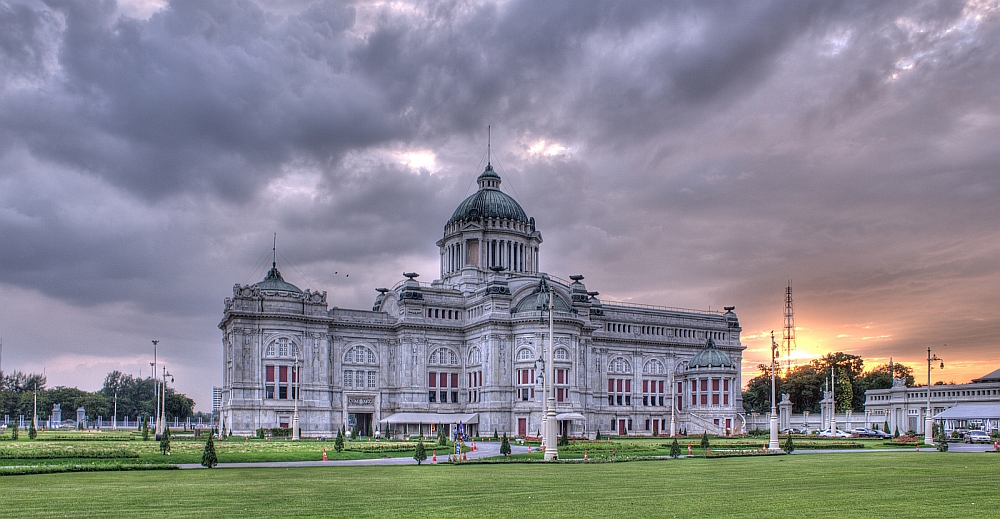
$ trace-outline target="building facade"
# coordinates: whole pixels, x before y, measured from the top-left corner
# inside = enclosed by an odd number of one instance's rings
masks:
[[[296,413],[302,436],[332,436],[341,427],[364,434],[425,435],[463,423],[471,433],[534,436],[541,428],[544,366],[554,362],[554,391],[561,430],[575,437],[602,434],[656,435],[682,431],[726,434],[743,429],[740,365],[742,356],[741,327],[732,306],[723,311],[702,311],[602,301],[584,285],[582,275],[565,280],[539,272],[542,235],[518,203],[500,189],[501,177],[488,165],[478,178],[479,190],[458,205],[439,239],[440,269],[437,281],[418,283],[416,273],[407,273],[393,288],[378,288],[372,310],[330,308],[326,292],[304,291],[283,280],[276,264],[258,284],[234,286],[222,319],[224,365],[221,398],[223,428],[235,434],[252,434],[259,428],[291,427]],[[548,287],[554,290],[553,358],[548,355]]]
[[[931,385],[930,391],[931,417],[944,425],[948,431],[957,428],[984,428],[991,431],[1000,427],[1000,419],[995,410],[1000,404],[1000,369],[966,384]],[[868,421],[877,425],[888,423],[891,431],[898,429],[901,433],[913,431],[920,435],[924,434],[928,400],[928,386],[906,387],[904,378],[895,378],[891,389],[869,390],[865,391],[865,414]],[[970,413],[951,413],[941,416],[946,411],[954,408],[958,410],[968,409]]]

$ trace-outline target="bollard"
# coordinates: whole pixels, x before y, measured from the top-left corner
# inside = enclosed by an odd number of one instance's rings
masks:
[[[327,451],[324,447],[322,454],[322,461],[328,461],[328,458]]]

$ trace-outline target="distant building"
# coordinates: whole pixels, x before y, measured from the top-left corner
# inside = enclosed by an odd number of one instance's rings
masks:
[[[213,417],[217,417],[219,412],[222,408],[222,387],[213,386],[212,389],[212,410],[211,410]]]
[[[966,384],[944,385],[934,385],[930,387],[932,417],[939,421],[946,420],[945,425],[947,429],[962,427],[982,428],[992,430],[1000,427],[997,421],[1000,417],[996,416],[986,416],[994,414],[995,406],[1000,407],[1000,369]],[[878,423],[889,423],[890,430],[913,431],[920,435],[924,435],[924,426],[927,409],[928,388],[924,386],[918,387],[906,387],[904,378],[896,378],[891,389],[869,390],[865,392],[865,411],[871,422]],[[944,416],[938,415],[956,406],[963,406],[957,411],[953,411]],[[984,416],[972,416],[981,411],[986,412]]]
[[[668,434],[673,416],[675,431],[723,433],[743,429],[740,368],[743,349],[740,324],[731,306],[724,311],[702,311],[602,301],[575,275],[568,281],[539,272],[542,235],[515,199],[500,190],[501,178],[489,164],[478,178],[479,190],[461,202],[445,225],[439,242],[440,272],[434,283],[420,283],[412,272],[390,289],[379,289],[371,311],[328,307],[327,292],[304,291],[284,280],[275,264],[260,283],[235,286],[219,326],[223,333],[224,369],[218,402],[226,429],[236,434],[252,434],[259,428],[291,427],[296,399],[303,436],[332,436],[342,427],[367,435],[375,431],[395,435],[430,434],[463,423],[469,433],[534,435],[540,430],[543,406],[542,363],[554,363],[558,420],[563,431],[575,436],[601,434]],[[554,288],[554,358],[549,359],[546,305],[549,287]]]

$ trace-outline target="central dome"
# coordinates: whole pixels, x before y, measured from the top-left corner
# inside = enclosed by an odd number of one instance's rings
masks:
[[[510,196],[499,190],[501,179],[489,163],[486,168],[477,179],[480,189],[460,203],[448,222],[449,225],[456,222],[492,218],[513,220],[525,224],[529,223],[529,219],[520,205]]]

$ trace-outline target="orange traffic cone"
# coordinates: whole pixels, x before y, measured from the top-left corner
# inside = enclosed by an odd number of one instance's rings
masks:
[[[472,445],[472,451],[476,451],[477,450],[477,446],[475,440]]]
[[[436,452],[436,450],[432,451],[432,463],[437,463]]]
[[[531,447],[529,444],[528,449],[528,450],[529,455],[532,451],[531,452]]]
[[[691,444],[688,444],[688,454],[689,456],[693,454],[693,452]]]
[[[584,461],[588,461],[588,451],[585,450],[584,457]]]
[[[1000,451],[1000,441],[995,441],[994,446],[994,450],[996,451]]]
[[[918,443],[915,450],[917,452],[919,452],[919,443]]]
[[[463,452],[461,457],[462,461],[466,461],[466,454],[467,453]]]
[[[327,451],[324,447],[322,455],[322,461],[328,461],[328,458]]]

